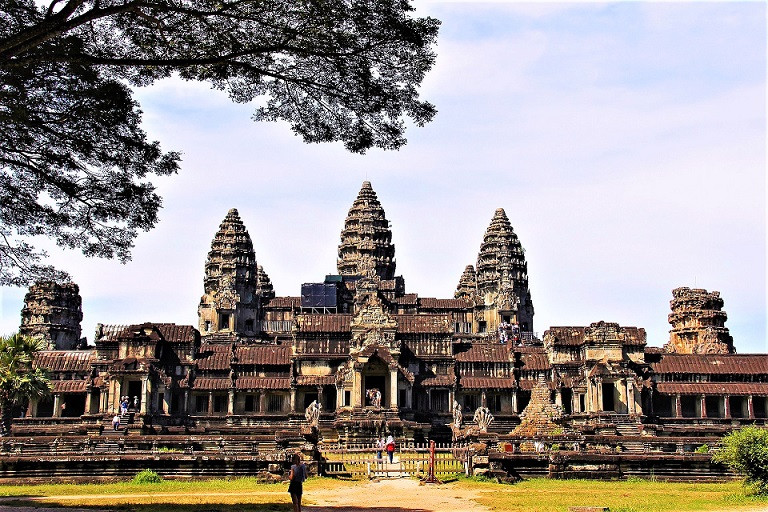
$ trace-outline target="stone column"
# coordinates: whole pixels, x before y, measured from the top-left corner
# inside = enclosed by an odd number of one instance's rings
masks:
[[[266,393],[263,391],[259,391],[259,412],[263,413],[266,412],[267,407],[266,400]]]
[[[183,404],[183,410],[184,414],[189,414],[189,391],[185,389],[184,393]]]
[[[627,403],[627,410],[628,414],[634,414],[636,411],[636,405],[634,385],[634,380],[630,379],[625,380],[626,385]]]
[[[317,401],[319,405],[323,408],[325,407],[323,399],[324,397],[323,390],[323,386],[318,384],[317,389],[317,397],[318,395]]]
[[[681,395],[676,393],[675,398],[675,417],[679,418],[682,417],[682,412]]]
[[[107,413],[111,412],[109,409],[109,399],[108,401],[109,394],[109,390],[107,386],[101,389],[100,412],[103,413]]]
[[[166,414],[170,414],[171,410],[171,390],[167,388],[165,390],[163,402],[163,413]]]
[[[603,401],[603,393],[602,378],[598,377],[595,380],[597,403],[596,411],[602,411],[604,402]]]
[[[428,410],[432,410],[432,402],[431,397],[432,389],[430,388],[428,389],[427,390],[427,408]]]
[[[748,395],[747,399],[748,411],[748,418],[750,419],[755,419],[754,408],[753,395]]]
[[[563,406],[562,393],[561,389],[557,388],[555,391],[555,405],[561,407]]]
[[[337,396],[336,405],[337,409],[344,406],[344,390],[343,386],[339,388],[337,385],[336,392]]]
[[[233,415],[234,413],[235,397],[235,390],[233,389],[229,389],[228,396],[228,409],[227,414],[229,415]]]
[[[362,396],[362,380],[361,369],[356,364],[354,368],[353,378],[353,382],[351,404],[354,407],[363,407]]]
[[[706,395],[704,394],[703,393],[700,397],[701,418],[707,418],[706,399]]]
[[[482,390],[481,393],[481,406],[483,407],[487,407],[487,395],[485,390]]]
[[[213,415],[213,392],[209,390],[208,396],[208,400],[207,415],[209,416]]]
[[[53,415],[53,417],[60,417],[61,415],[61,395],[57,393],[58,394],[54,394]]]
[[[724,417],[727,418],[731,418],[731,416],[730,395],[726,395],[723,397],[724,401]]]
[[[142,384],[141,397],[140,410],[140,414],[145,415],[147,412],[147,405],[149,401],[150,385],[148,379],[148,377],[144,377],[141,382]]]
[[[291,387],[290,389],[289,400],[289,408],[290,412],[296,412],[296,393],[297,391],[295,387]]]
[[[390,370],[390,402],[389,407],[392,409],[398,409],[398,371],[396,367]]]
[[[518,403],[517,390],[513,390],[511,394],[511,404],[513,413],[519,413],[518,407]]]

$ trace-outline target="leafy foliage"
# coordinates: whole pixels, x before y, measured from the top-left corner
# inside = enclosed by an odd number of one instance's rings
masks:
[[[0,261],[0,284],[23,285],[39,279],[63,280],[68,276],[40,263],[45,254],[32,246],[30,236],[48,236],[64,247],[81,249],[86,255],[127,260],[137,231],[154,227],[161,202],[148,178],[177,172],[179,154],[162,152],[157,142],[149,142],[140,127],[141,113],[124,81],[141,86],[175,74],[185,79],[206,81],[238,102],[263,101],[254,114],[255,121],[285,121],[307,142],[341,141],[349,151],[363,153],[370,148],[396,149],[405,144],[405,117],[420,126],[433,119],[435,106],[419,100],[417,89],[436,57],[432,51],[439,24],[436,19],[412,17],[408,0],[52,0],[45,6],[30,0],[0,0]]]
[[[713,455],[713,461],[726,464],[739,473],[745,475],[747,483],[753,485],[758,494],[768,494],[768,429],[754,426],[748,426],[732,432],[723,438],[722,447]]]
[[[39,399],[46,396],[50,393],[50,380],[40,368],[34,368],[32,363],[35,352],[45,348],[45,342],[39,339],[26,336],[17,333],[9,336],[0,337],[0,414],[2,418],[0,426],[0,435],[6,435],[10,432],[11,412],[13,407],[22,403],[29,399]]]
[[[147,469],[145,469],[136,474],[132,480],[132,483],[137,484],[151,484],[158,483],[162,482],[163,478],[159,474],[154,471]]]

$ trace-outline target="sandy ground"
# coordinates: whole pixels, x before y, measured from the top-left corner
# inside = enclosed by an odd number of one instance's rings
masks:
[[[451,484],[439,485],[420,485],[418,481],[409,479],[390,479],[330,489],[310,490],[305,493],[303,511],[309,512],[489,512],[493,509],[477,504],[473,499],[480,495],[482,491],[468,491]],[[46,507],[42,499],[32,499],[39,502],[30,507],[22,507],[3,505],[0,499],[0,512],[105,512],[109,509],[83,509]],[[766,507],[740,508],[738,512],[766,512]],[[288,499],[283,489],[279,494],[275,492],[259,493],[257,494],[278,494],[281,500]],[[65,503],[67,498],[87,499],[88,496],[55,497]],[[177,495],[162,493],[163,497]],[[225,496],[232,493],[220,493]],[[716,512],[730,512],[725,510]]]

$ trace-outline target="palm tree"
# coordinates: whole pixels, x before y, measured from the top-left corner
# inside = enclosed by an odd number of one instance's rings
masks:
[[[43,340],[16,333],[9,336],[0,336],[0,436],[10,435],[13,407],[31,399],[40,399],[50,394],[51,388],[51,383],[44,371],[38,368],[34,368],[32,363],[34,353],[47,347]]]

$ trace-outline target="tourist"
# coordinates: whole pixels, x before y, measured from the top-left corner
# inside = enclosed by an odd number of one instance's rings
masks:
[[[134,410],[138,410],[139,400],[138,396],[134,396],[133,402],[133,406]]]
[[[392,436],[391,435],[387,437],[386,446],[386,450],[388,455],[389,461],[389,463],[393,463],[393,457],[395,449],[395,442]]]
[[[116,431],[119,429],[120,425],[120,419],[119,415],[116,414],[113,418],[112,420],[113,430]]]
[[[377,440],[376,449],[376,456],[378,461],[382,461],[382,455],[386,445],[386,442],[383,436],[381,438]]]
[[[288,491],[290,493],[293,504],[293,508],[294,512],[301,512],[301,502],[303,491],[303,483],[306,479],[307,475],[306,465],[302,461],[300,453],[295,453],[292,458],[292,465],[289,474],[289,482],[290,480]]]
[[[128,397],[126,396],[127,397],[123,397],[121,402],[120,405],[121,410],[121,414],[127,414],[128,408]]]

